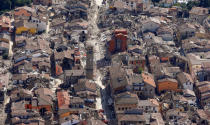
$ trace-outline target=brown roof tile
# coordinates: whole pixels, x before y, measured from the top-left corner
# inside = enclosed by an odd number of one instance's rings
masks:
[[[181,84],[185,83],[189,81],[189,82],[193,83],[193,80],[190,74],[183,72],[177,74],[177,78],[181,83]]]
[[[151,74],[144,72],[142,73],[143,81],[148,84],[149,84],[154,87],[156,87],[156,85],[153,77],[152,74]]]
[[[88,90],[92,91],[96,91],[96,84],[87,80],[88,79],[80,79],[76,85],[75,84],[74,88],[76,92],[80,91],[84,91]]]
[[[207,8],[197,7],[193,7],[189,13],[192,14],[203,15],[207,15],[208,13],[208,9]]]
[[[129,114],[125,114],[118,118],[119,121],[129,121],[142,122],[146,121],[145,117],[143,116],[145,115],[141,115]]]
[[[115,103],[116,105],[131,104],[138,104],[138,96],[136,94],[126,93],[123,95],[122,94],[117,96],[115,99]]]
[[[31,16],[31,13],[28,11],[22,8],[21,9],[15,10],[14,15],[17,16],[27,16],[27,17]]]
[[[66,91],[59,91],[58,93],[57,91],[57,95],[58,105],[59,109],[68,109],[69,107],[70,102],[70,98],[68,92]]]

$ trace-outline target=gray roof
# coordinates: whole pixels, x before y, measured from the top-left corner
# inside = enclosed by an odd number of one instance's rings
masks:
[[[123,116],[117,119],[120,121],[146,121],[144,115],[140,115],[130,114],[124,114],[126,115],[121,115]]]
[[[115,98],[115,103],[116,105],[131,104],[138,104],[138,99],[137,95],[128,93],[125,93],[125,95],[119,96]]]
[[[193,83],[193,82],[192,78],[190,74],[183,72],[181,72],[177,74],[177,80],[182,84],[183,84],[189,81],[189,82]]]
[[[130,82],[127,75],[125,74],[127,74],[125,69],[121,68],[121,65],[116,63],[114,64],[110,67],[110,69],[111,85],[112,89],[116,89],[120,87],[127,86],[129,83],[130,85]]]
[[[147,100],[141,100],[139,101],[139,105],[137,105],[141,107],[142,106],[150,106],[159,107],[159,104],[157,103],[158,102],[150,99]]]
[[[87,80],[88,79],[80,79],[76,85],[75,84],[74,88],[76,92],[88,90],[96,91],[96,84]]]
[[[85,74],[85,70],[65,70],[65,75],[68,76],[84,76]]]

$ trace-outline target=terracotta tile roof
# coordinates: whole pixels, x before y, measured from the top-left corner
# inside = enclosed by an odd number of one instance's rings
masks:
[[[69,107],[70,102],[70,98],[68,92],[66,91],[61,91],[57,92],[58,105],[59,109],[68,109]]]
[[[153,77],[152,74],[151,74],[144,72],[142,74],[143,81],[148,84],[149,84],[154,87],[156,87],[156,85]]]
[[[25,16],[30,17],[31,15],[31,13],[26,10],[22,8],[21,9],[15,10],[14,15],[17,16]]]
[[[56,75],[58,76],[62,74],[63,72],[62,67],[58,65],[56,65]]]

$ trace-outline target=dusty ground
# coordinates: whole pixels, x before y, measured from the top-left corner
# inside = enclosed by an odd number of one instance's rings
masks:
[[[102,44],[100,43],[101,41],[99,39],[100,33],[99,35],[100,31],[100,30],[97,25],[97,21],[98,13],[99,6],[103,5],[102,4],[102,0],[92,0],[92,4],[90,5],[92,5],[89,13],[89,25],[90,25],[88,29],[89,35],[90,33],[89,39],[88,39],[86,44],[88,45],[92,45],[94,48],[94,60],[95,62],[103,58],[104,57],[102,49]],[[103,89],[106,87],[102,84],[101,78],[102,80],[101,76],[102,77],[99,70],[97,68],[96,70],[96,74],[95,81],[98,86]],[[101,97],[97,97],[99,98],[96,98],[96,109],[102,109],[102,104]]]

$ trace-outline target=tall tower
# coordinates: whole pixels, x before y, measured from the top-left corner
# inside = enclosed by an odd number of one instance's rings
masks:
[[[94,55],[94,51],[93,46],[87,46],[86,50],[87,52],[86,56],[87,54],[86,64],[86,78],[89,79],[93,79],[94,78],[95,68]]]

